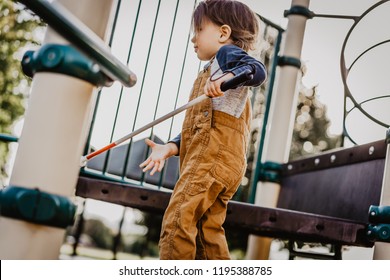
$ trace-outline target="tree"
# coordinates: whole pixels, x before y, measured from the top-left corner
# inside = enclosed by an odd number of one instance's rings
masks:
[[[43,27],[44,25],[39,18],[31,14],[21,5],[9,0],[0,0],[0,62],[0,133],[11,134],[13,124],[25,113],[24,103],[28,90],[31,81],[25,76],[21,70],[21,52],[25,47],[33,45],[39,45],[40,41],[36,39],[38,30],[37,27]],[[0,181],[4,180],[6,173],[5,165],[8,156],[9,148],[7,143],[0,141]]]
[[[98,219],[87,219],[86,218],[84,227],[84,231],[83,233],[90,237],[93,241],[94,245],[98,248],[105,249],[112,249],[113,234],[110,228],[107,227],[104,223],[104,222]]]
[[[158,248],[158,244],[160,236],[162,220],[162,215],[152,213],[142,212],[142,218],[135,223],[138,225],[142,225],[147,227],[147,232],[145,236],[138,238],[138,240],[132,244],[131,249],[131,253],[136,253],[142,258],[146,256],[150,256],[157,257],[159,252],[153,249]]]
[[[341,135],[333,136],[328,134],[328,129],[330,125],[330,122],[326,115],[327,111],[327,107],[317,99],[317,87],[307,88],[301,83],[295,120],[291,146],[290,151],[290,160],[305,156],[312,154],[316,154],[341,146]],[[303,74],[305,73],[305,69],[303,66]]]

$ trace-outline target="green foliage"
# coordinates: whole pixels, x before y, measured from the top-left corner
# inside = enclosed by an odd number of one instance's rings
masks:
[[[160,236],[162,220],[162,215],[144,212],[142,212],[142,218],[135,224],[147,226],[147,231],[146,235],[139,238],[133,243],[131,244],[128,252],[138,254],[141,258],[147,256],[152,256],[157,257],[159,253],[158,250],[158,244]]]
[[[22,54],[20,52],[27,46],[40,44],[34,39],[38,27],[44,24],[36,17],[28,13],[21,5],[9,0],[0,0],[0,87],[0,133],[11,134],[12,126],[16,120],[24,114],[24,101],[30,82],[25,76],[21,70],[20,58]],[[1,181],[6,174],[4,168],[8,154],[9,149],[7,143],[0,142],[0,165],[1,169],[0,176]]]
[[[297,110],[294,127],[293,136],[290,152],[290,159],[294,159],[303,156],[320,153],[340,146],[341,142],[341,136],[330,136],[327,131],[330,124],[330,122],[326,115],[326,106],[319,101],[316,96],[316,87],[309,89],[304,87],[299,93]]]

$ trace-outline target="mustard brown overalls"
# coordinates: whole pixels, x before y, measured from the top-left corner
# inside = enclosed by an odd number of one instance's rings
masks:
[[[211,98],[190,108],[186,112],[181,134],[180,155],[180,175],[173,192],[168,206],[164,215],[159,245],[160,249],[160,259],[179,259],[183,260],[204,259],[230,259],[229,252],[224,230],[222,226],[225,220],[228,201],[233,197],[239,186],[246,170],[246,154],[251,116],[251,109],[250,100],[247,96],[244,109],[240,117],[236,117],[224,112],[213,110]],[[200,72],[194,83],[190,98],[191,100],[203,94],[203,89],[206,81],[210,76],[210,66]],[[241,86],[239,94],[243,94],[249,88]]]

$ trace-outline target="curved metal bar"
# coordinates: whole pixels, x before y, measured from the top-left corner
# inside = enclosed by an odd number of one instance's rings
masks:
[[[354,104],[354,108],[356,108],[360,111],[368,118],[374,122],[386,128],[390,126],[389,125],[377,119],[372,116],[361,107],[361,105],[367,102],[377,99],[381,98],[381,96],[368,99],[362,102],[358,103],[350,91],[348,86],[346,82],[345,81],[346,93],[347,97],[349,97]],[[347,72],[347,76],[348,75],[350,71],[358,60],[370,51],[379,46],[390,42],[390,39],[389,39],[376,44],[367,49],[360,54],[352,63],[349,68],[346,68]],[[346,112],[348,115],[351,110]]]
[[[380,99],[385,98],[390,98],[390,95],[382,95],[384,96],[379,96],[371,98],[368,99],[363,101],[358,104],[360,106],[366,103]],[[346,112],[348,113],[348,114],[354,110],[354,109],[358,107],[355,106]],[[390,127],[390,124],[385,124],[386,127]]]
[[[356,62],[367,53],[372,50],[381,45],[388,43],[390,43],[390,39],[386,39],[388,40],[385,40],[374,45],[362,52],[351,64],[349,68],[347,68],[349,73],[350,69],[351,70]]]
[[[274,23],[268,19],[264,17],[257,13],[256,14],[258,18],[268,26],[270,26],[274,28],[280,32],[284,32],[285,30],[285,29],[278,25]]]
[[[353,111],[354,109],[358,109],[360,111],[371,120],[380,125],[386,128],[390,127],[390,125],[380,121],[373,117],[369,114],[368,115],[364,114],[365,110],[363,109],[362,109],[361,105],[376,100],[384,98],[390,98],[390,95],[386,95],[382,96],[379,96],[368,99],[363,101],[356,105],[352,108],[346,112],[347,115]]]
[[[379,6],[390,1],[388,0],[383,0],[375,4],[368,9],[359,17],[355,19],[354,23],[348,32],[346,37],[343,43],[341,51],[340,64],[340,68],[341,76],[344,87],[345,92],[344,93],[344,112],[343,129],[346,134],[345,136],[349,138],[352,142],[356,144],[351,138],[348,134],[346,127],[345,120],[346,116],[348,113],[346,109],[346,97],[350,98],[355,107],[361,111],[365,116],[374,122],[382,126],[386,127],[386,124],[380,121],[373,117],[367,112],[364,110],[353,96],[348,86],[347,81],[347,77],[350,70],[359,58],[360,58],[366,53],[376,47],[382,44],[387,43],[387,40],[379,43],[367,49],[356,58],[348,69],[346,66],[345,57],[345,51],[347,43],[352,33],[357,26],[364,17]]]
[[[350,135],[346,126],[346,124],[345,120],[350,113],[355,109],[357,109],[360,111],[367,117],[367,115],[363,113],[363,111],[366,112],[360,106],[371,101],[384,98],[390,98],[390,95],[382,95],[384,96],[379,96],[375,97],[365,100],[357,105],[356,105],[349,110],[345,112],[345,114],[343,128],[345,135],[354,145],[355,145],[359,144],[355,142]],[[375,121],[376,119],[373,121],[375,122],[382,126],[387,128],[390,127],[390,124],[387,124],[379,121],[379,123]],[[370,118],[369,118],[369,119],[373,120]]]
[[[104,73],[113,80],[117,80],[127,87],[131,87],[135,85],[137,78],[135,74],[131,71],[115,57],[110,53],[109,49],[100,38],[76,17],[58,3],[56,2],[50,3],[44,0],[36,0],[32,1],[26,0],[19,0],[17,1],[23,4],[40,17],[56,31],[73,44],[82,52],[96,62]]]

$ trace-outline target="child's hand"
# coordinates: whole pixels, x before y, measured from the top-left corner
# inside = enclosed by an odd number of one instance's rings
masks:
[[[144,162],[140,164],[140,168],[143,168],[143,172],[145,172],[151,169],[150,175],[153,175],[156,171],[161,172],[165,164],[165,160],[171,156],[177,154],[178,150],[176,145],[172,143],[164,144],[166,145],[157,144],[149,139],[145,139],[146,144],[152,149],[152,153],[150,155]]]
[[[204,94],[211,98],[216,97],[222,96],[225,94],[221,91],[220,87],[223,82],[229,80],[234,77],[234,74],[229,72],[219,78],[213,81],[211,81],[209,77],[207,80],[204,89]]]

